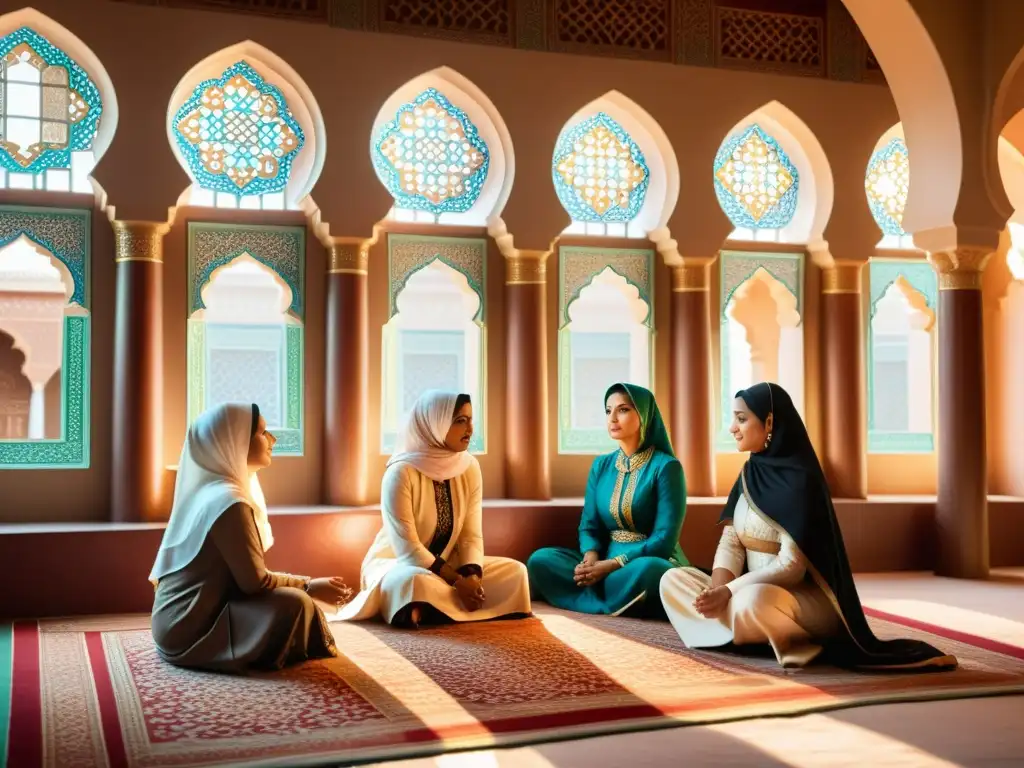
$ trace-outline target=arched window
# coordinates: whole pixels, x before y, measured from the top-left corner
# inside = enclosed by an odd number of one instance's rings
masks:
[[[89,176],[96,162],[94,146],[104,108],[98,87],[87,71],[60,48],[31,28],[24,26],[0,37],[0,188],[47,190],[93,194]]]
[[[479,129],[464,110],[454,104],[438,88],[428,87],[408,102],[400,105],[391,117],[376,128],[371,139],[371,157],[379,179],[396,201],[391,217],[397,220],[441,223],[444,214],[466,214],[474,208],[484,190],[491,167],[491,152]]]
[[[872,259],[869,265],[871,292],[871,316],[868,341],[869,451],[877,453],[931,452],[934,448],[935,317],[938,293],[937,278],[931,266],[923,260],[911,261]]]
[[[8,207],[0,207],[0,468],[85,468],[89,466],[89,406],[88,383],[90,333],[89,286],[90,212]]]
[[[168,107],[168,135],[177,158],[193,182],[179,204],[254,210],[300,210],[323,164],[322,118],[312,94],[294,71],[264,47],[245,42],[214,54],[195,66],[180,80]]]
[[[486,452],[486,404],[484,399],[485,327],[486,240],[389,235],[389,253],[391,296],[391,316],[383,329],[382,352],[382,453],[392,453],[401,420],[421,393],[428,389],[445,389],[470,395],[474,408],[474,434],[469,448],[478,453]]]
[[[872,215],[884,235],[878,247],[886,249],[911,250],[915,248],[911,237],[903,230],[902,221],[908,197],[910,179],[908,150],[902,135],[895,135],[883,143],[873,154],[869,162],[865,176],[865,188],[868,202]]]
[[[730,239],[764,240],[781,241],[780,233],[793,221],[797,208],[800,177],[797,167],[776,139],[756,123],[734,134],[723,143],[714,160],[714,181],[717,198],[723,210],[737,229]]]
[[[599,112],[563,130],[555,147],[552,163],[552,177],[559,200],[573,221],[567,232],[579,234],[625,236],[641,238],[647,235],[641,224],[636,222],[646,198],[651,173],[643,153],[636,141],[608,114]]]
[[[799,254],[754,254],[728,251],[721,254],[721,317],[720,326],[721,402],[718,442],[723,451],[735,451],[735,442],[729,433],[734,392],[762,381],[777,382],[789,392],[798,410],[803,413],[804,373],[802,307],[803,262]]]
[[[614,447],[605,428],[604,393],[613,383],[624,382],[650,387],[653,376],[652,334],[653,322],[652,280],[654,252],[646,250],[608,249],[565,246],[559,249],[561,311],[560,315],[558,408],[560,453],[596,454],[609,451]]]
[[[226,402],[255,402],[278,441],[274,448],[275,455],[303,455],[303,348],[305,229],[298,227],[259,227],[189,223],[189,253],[190,299],[188,330],[188,409],[190,422],[207,409]]]

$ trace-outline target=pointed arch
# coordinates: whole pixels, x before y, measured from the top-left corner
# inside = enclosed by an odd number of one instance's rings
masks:
[[[959,114],[948,74],[931,35],[908,0],[879,3],[874,0],[842,0],[864,35],[883,72],[896,104],[913,160],[912,170],[916,183],[910,191],[902,223],[905,230],[912,234],[933,230],[945,230],[952,227],[963,175],[963,153]]]
[[[63,129],[67,132],[66,149],[56,150],[49,148],[38,155],[27,170],[44,184],[35,188],[92,193],[105,205],[105,192],[91,176],[92,170],[110,147],[117,128],[119,112],[115,89],[105,68],[86,43],[58,22],[31,7],[0,15],[0,56],[8,55],[25,46],[34,51],[45,64],[64,69],[64,74],[48,84],[44,81],[44,87],[67,87],[71,92],[72,105],[79,106]],[[68,173],[66,182],[63,177],[49,177],[55,171]]]
[[[831,215],[834,198],[834,183],[828,159],[816,136],[798,116],[779,101],[771,101],[740,120],[727,135],[715,159],[713,171],[716,190],[723,210],[737,228],[729,239],[767,241],[798,244],[810,244],[820,242]],[[752,149],[767,156],[763,180],[755,177],[753,190],[742,187],[749,182],[737,165],[737,152]]]
[[[192,67],[178,82],[168,104],[166,127],[168,140],[175,157],[193,183],[178,204],[218,205],[224,207],[309,209],[308,197],[322,170],[326,153],[326,134],[322,114],[315,97],[300,75],[284,60],[262,45],[247,40],[212,53]],[[261,96],[259,102],[247,106],[273,121],[275,128],[270,145],[265,145],[260,167],[241,174],[227,172],[232,165],[219,157],[201,157],[197,146],[203,127],[192,117],[200,104],[231,87],[233,80],[244,87],[257,89]],[[281,204],[271,195],[282,195]],[[231,204],[231,197],[237,198],[237,206]]]
[[[649,237],[656,242],[671,239],[666,226],[678,200],[680,185],[680,172],[674,149],[660,124],[637,103],[618,91],[612,90],[582,107],[567,120],[560,133],[552,156],[552,178],[560,201],[572,220],[567,232]],[[628,153],[618,196],[613,199],[601,194],[597,182],[604,181],[603,168],[590,166],[582,169],[574,145],[581,141],[603,143],[619,155]],[[588,173],[594,174],[592,189],[588,186]]]
[[[396,201],[387,217],[403,220],[452,225],[481,226],[502,230],[501,214],[509,198],[514,178],[514,152],[510,134],[496,107],[481,89],[455,70],[444,66],[417,76],[396,89],[382,105],[374,120],[369,149],[377,176]],[[456,156],[445,157],[462,172],[457,180],[409,179],[403,176],[403,157],[395,140],[401,132],[403,118],[412,121],[418,109],[437,110],[445,114],[462,145]],[[442,168],[434,176],[449,177]],[[417,148],[412,146],[408,151],[415,153]]]

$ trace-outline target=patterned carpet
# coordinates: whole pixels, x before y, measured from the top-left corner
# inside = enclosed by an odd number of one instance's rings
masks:
[[[769,656],[686,652],[668,623],[571,614],[540,606],[535,618],[401,632],[377,624],[333,625],[343,658],[306,664],[275,675],[228,676],[184,671],[163,663],[154,652],[145,617],[104,617],[19,623],[0,627],[0,754],[12,768],[92,766],[305,765],[387,759],[457,749],[528,743],[577,736],[816,711],[875,703],[1024,692],[1024,649],[875,612],[871,621],[878,635],[923,638],[959,656],[962,668],[952,673],[924,675],[866,675],[818,666],[787,674]]]

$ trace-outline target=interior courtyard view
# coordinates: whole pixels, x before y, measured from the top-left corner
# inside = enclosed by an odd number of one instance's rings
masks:
[[[1024,0],[0,0],[0,565],[0,764],[11,768],[372,765],[412,768],[1007,766],[1024,765]]]

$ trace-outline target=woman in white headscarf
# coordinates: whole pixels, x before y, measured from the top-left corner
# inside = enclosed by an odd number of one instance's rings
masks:
[[[361,570],[361,592],[336,615],[338,620],[361,620],[380,616],[392,625],[412,627],[440,621],[475,621],[531,612],[527,571],[523,564],[507,558],[485,557],[482,532],[482,481],[479,465],[468,449],[473,430],[470,396],[432,390],[423,393],[416,401],[400,433],[396,451],[389,461],[382,483],[381,509],[384,524],[365,558]]]
[[[264,497],[255,473],[270,464],[274,439],[256,405],[224,404],[205,412],[189,428],[179,461],[172,513],[149,578],[156,588],[151,630],[161,658],[178,666],[237,672],[248,668],[279,669],[291,663],[336,655],[333,637],[315,600],[331,606],[342,604],[352,593],[340,578],[315,579],[267,570],[263,555],[274,544]]]

